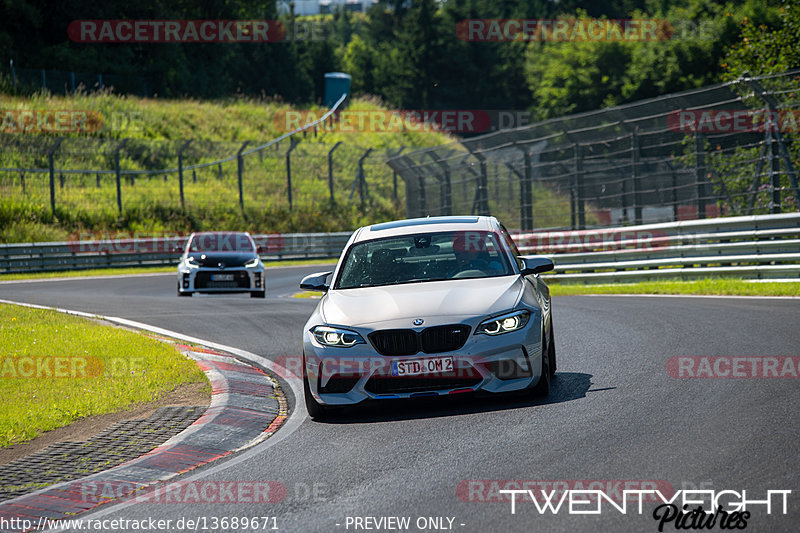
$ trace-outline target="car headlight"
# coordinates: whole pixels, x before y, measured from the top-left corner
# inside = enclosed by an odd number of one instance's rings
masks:
[[[492,318],[481,323],[476,329],[475,334],[498,335],[511,332],[516,331],[524,327],[530,319],[530,311],[524,310],[509,313],[496,317]]]
[[[349,347],[358,344],[365,343],[364,339],[356,332],[343,329],[326,326],[315,326],[311,331],[317,341],[324,346],[341,347]]]
[[[195,256],[189,256],[186,260],[186,264],[191,267],[195,267],[196,268],[202,266],[194,257]]]
[[[251,260],[244,265],[247,268],[253,268],[257,266],[259,261],[259,257],[257,256]]]

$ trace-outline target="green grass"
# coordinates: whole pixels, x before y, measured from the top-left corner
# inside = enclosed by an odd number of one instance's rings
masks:
[[[243,183],[244,211],[239,208],[236,161],[184,173],[185,208],[181,206],[177,172],[122,179],[122,213],[117,212],[115,176],[91,174],[64,174],[64,186],[56,175],[56,212],[50,212],[49,177],[46,173],[26,173],[24,190],[20,173],[3,173],[0,178],[0,242],[62,241],[84,232],[185,232],[212,229],[247,230],[259,233],[350,230],[370,222],[396,218],[403,213],[403,203],[392,200],[392,172],[383,159],[405,145],[406,150],[452,142],[451,136],[434,131],[406,131],[397,133],[367,132],[328,132],[296,137],[301,141],[291,154],[293,207],[288,204],[286,158],[289,142],[244,157]],[[83,110],[95,112],[102,118],[100,130],[82,134],[68,133],[55,156],[56,168],[114,170],[114,151],[122,139],[130,139],[119,155],[122,170],[145,170],[177,167],[177,152],[186,140],[193,140],[184,153],[184,166],[209,162],[235,155],[246,140],[251,148],[281,136],[287,128],[281,114],[291,109],[288,105],[268,100],[234,99],[211,101],[147,99],[102,93],[59,96],[40,94],[29,97],[0,95],[0,108],[11,110]],[[0,141],[0,167],[23,168],[47,168],[47,149],[56,141],[57,135],[28,133],[10,136]],[[370,200],[361,205],[357,189],[351,200],[350,190],[358,169],[357,163],[368,147],[374,149],[364,165]],[[343,141],[334,156],[334,183],[337,205],[329,205],[327,152],[339,141]],[[380,103],[370,99],[354,99],[349,109],[384,110]],[[400,197],[404,193],[403,181],[398,182]],[[318,115],[325,110],[315,105]]]
[[[321,298],[324,293],[320,291],[302,291],[293,294],[292,297],[302,299],[316,299]]]
[[[35,279],[75,278],[93,276],[127,275],[165,273],[175,273],[176,266],[165,266],[161,267],[135,267],[79,270],[69,271],[0,274],[0,281],[15,281]],[[265,267],[271,268],[279,267],[317,265],[335,265],[338,259],[304,259],[302,260],[270,261],[264,262]]]
[[[32,439],[42,432],[67,425],[80,418],[119,411],[138,403],[153,401],[163,392],[170,391],[185,383],[208,382],[195,363],[182,355],[171,345],[128,330],[57,312],[0,304],[0,448]]]
[[[581,295],[590,294],[665,294],[688,295],[735,295],[758,296],[800,296],[800,282],[752,282],[734,279],[705,279],[694,281],[656,281],[633,283],[603,284],[594,285],[568,284],[549,281],[548,285],[553,296]]]

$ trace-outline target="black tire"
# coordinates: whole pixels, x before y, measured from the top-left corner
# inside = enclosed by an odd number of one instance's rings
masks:
[[[253,298],[265,298],[265,291],[262,291],[258,292],[250,292],[250,297]]]
[[[542,367],[539,382],[530,390],[533,397],[544,398],[548,397],[550,392],[551,378],[552,374],[550,368],[550,364],[549,343],[545,344],[543,339],[542,353],[540,358]]]
[[[557,367],[556,352],[554,337],[553,327],[551,318],[550,330],[548,344],[549,368],[550,373],[551,377],[555,376],[556,371]]]
[[[304,389],[304,399],[308,414],[313,419],[318,420],[322,420],[328,415],[329,409],[324,405],[318,403],[311,393],[307,375],[306,376],[304,371],[303,381]]]

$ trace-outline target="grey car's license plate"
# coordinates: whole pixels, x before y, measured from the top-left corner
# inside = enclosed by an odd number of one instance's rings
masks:
[[[214,281],[233,281],[234,279],[234,274],[228,273],[224,274],[212,274],[211,276],[211,280]]]
[[[408,376],[424,374],[448,372],[453,370],[453,357],[439,357],[437,358],[424,358],[399,361],[393,361],[391,365],[392,376]]]

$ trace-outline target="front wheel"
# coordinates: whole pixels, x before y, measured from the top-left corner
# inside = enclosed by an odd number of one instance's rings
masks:
[[[312,419],[319,420],[325,418],[328,413],[327,406],[323,405],[316,401],[311,392],[307,376],[304,371],[303,381],[304,389],[304,399],[308,414]]]
[[[540,358],[541,362],[541,376],[536,386],[531,389],[531,394],[536,397],[545,398],[549,396],[550,390],[552,372],[550,362],[551,362],[549,341],[546,346],[544,344],[544,339]]]
[[[551,320],[549,334],[548,347],[549,369],[551,378],[555,375],[557,367],[556,358],[556,353],[553,330],[552,319]]]

